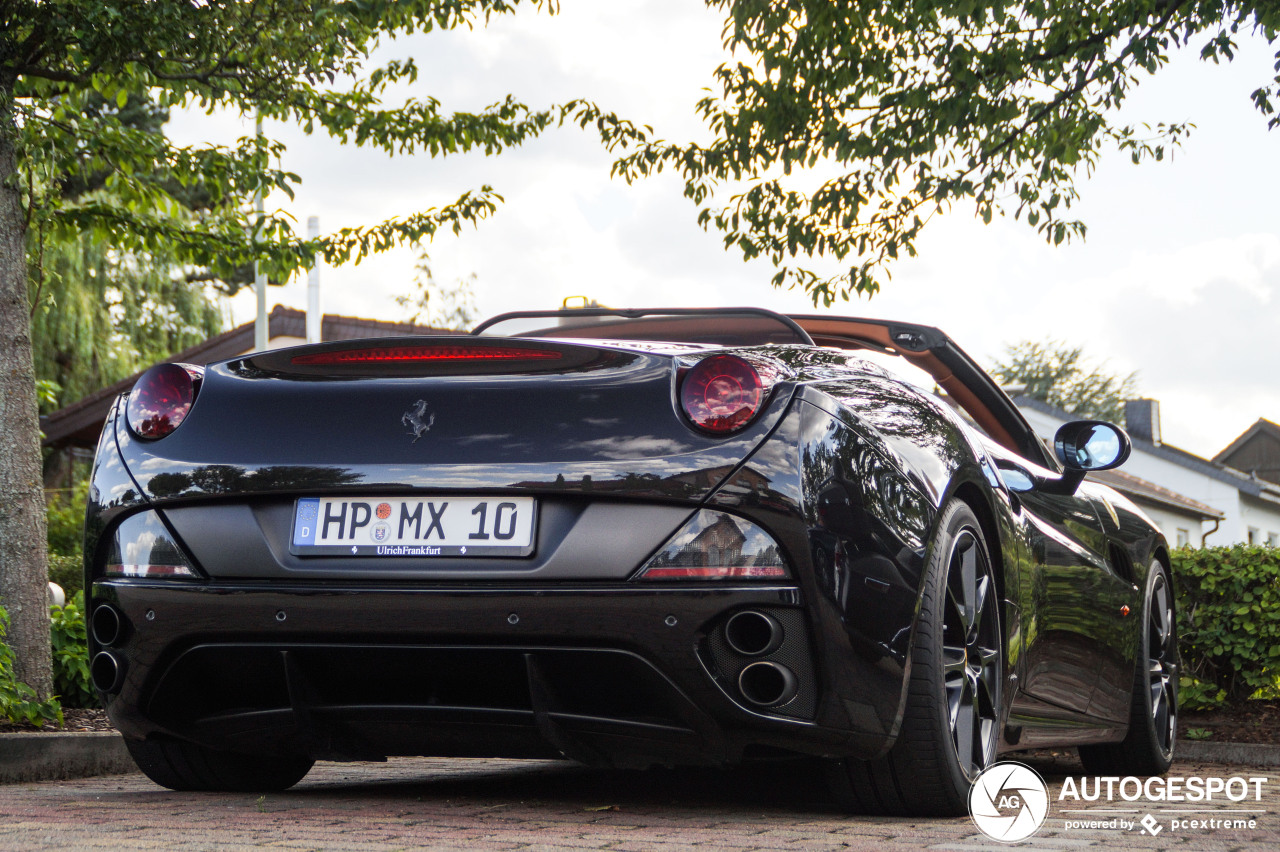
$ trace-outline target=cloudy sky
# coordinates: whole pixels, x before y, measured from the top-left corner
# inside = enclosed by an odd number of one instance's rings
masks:
[[[1165,441],[1209,457],[1260,417],[1280,421],[1280,133],[1269,133],[1247,94],[1272,75],[1273,56],[1261,39],[1244,40],[1236,63],[1206,66],[1190,51],[1137,89],[1123,113],[1129,121],[1195,121],[1197,128],[1171,161],[1134,167],[1124,155],[1113,155],[1081,183],[1077,214],[1090,226],[1087,242],[1052,249],[1022,223],[1000,220],[987,227],[960,210],[933,222],[920,243],[920,258],[900,264],[882,294],[833,306],[834,313],[895,318],[940,326],[981,362],[990,364],[1013,341],[1053,337],[1081,347],[1110,372],[1138,371],[1140,392],[1161,401]],[[507,200],[495,217],[459,237],[441,236],[430,248],[436,277],[446,282],[475,274],[479,314],[558,306],[566,296],[584,295],[611,306],[756,305],[795,312],[815,310],[804,293],[770,289],[771,268],[725,252],[716,233],[702,232],[677,180],[664,177],[633,186],[609,178],[610,157],[587,133],[561,128],[500,157],[396,158],[350,149],[276,125],[267,129],[290,146],[283,165],[304,178],[295,202],[286,206],[304,228],[306,216],[319,215],[322,231],[377,221],[449,202],[468,189],[491,183]],[[563,0],[559,17],[525,13],[474,32],[438,34],[387,45],[382,56],[414,55],[424,71],[412,94],[437,96],[448,109],[479,109],[509,93],[534,106],[586,96],[675,140],[706,137],[693,111],[721,59],[720,20],[696,0]],[[414,257],[407,248],[346,268],[321,270],[324,311],[386,320],[405,318],[394,297],[411,291]],[[226,139],[252,130],[246,122],[180,116],[170,129],[179,139]],[[271,303],[305,308],[305,280],[271,291]],[[252,319],[254,297],[246,292],[231,304],[236,323]]]

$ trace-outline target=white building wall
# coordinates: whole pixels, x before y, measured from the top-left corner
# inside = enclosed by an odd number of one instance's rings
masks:
[[[1246,541],[1249,527],[1260,530],[1260,543],[1266,543],[1269,532],[1280,534],[1280,504],[1272,504],[1244,494],[1235,486],[1222,480],[1145,451],[1136,445],[1130,458],[1121,469],[1125,472],[1210,506],[1224,513],[1224,517],[1217,531],[1212,533],[1205,542],[1209,546],[1220,546]],[[1066,421],[1032,408],[1020,408],[1022,413],[1035,430],[1052,446],[1052,439],[1058,428]],[[1199,545],[1201,536],[1213,529],[1213,522],[1208,522],[1194,532],[1194,544]],[[1158,521],[1172,545],[1176,539],[1162,521]]]
[[[1139,507],[1160,529],[1171,547],[1179,546],[1179,530],[1184,531],[1189,545],[1196,547],[1200,547],[1202,543],[1202,526],[1199,518],[1193,518],[1165,509],[1139,503]],[[1206,543],[1212,543],[1212,538]]]
[[[1247,496],[1242,499],[1242,525],[1244,530],[1241,540],[1245,540],[1251,527],[1255,531],[1254,544],[1265,544],[1280,545],[1280,511],[1269,503]]]

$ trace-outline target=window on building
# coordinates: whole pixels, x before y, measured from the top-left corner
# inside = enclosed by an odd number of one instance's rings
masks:
[[[1190,535],[1189,530],[1181,528],[1176,528],[1176,546],[1180,548],[1188,546],[1190,542]]]
[[[1272,547],[1280,547],[1280,533],[1269,532],[1267,538],[1267,544]]]
[[[1247,530],[1247,544],[1251,545],[1260,544],[1260,531],[1258,528],[1250,527]]]

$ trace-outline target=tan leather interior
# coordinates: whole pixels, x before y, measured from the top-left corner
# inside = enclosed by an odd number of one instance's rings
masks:
[[[951,371],[932,353],[903,351],[895,348],[886,325],[849,319],[792,317],[812,337],[817,345],[851,350],[870,348],[894,354],[923,369],[992,439],[1012,452],[1021,452],[1018,444],[995,415],[985,406],[974,392],[953,375]]]

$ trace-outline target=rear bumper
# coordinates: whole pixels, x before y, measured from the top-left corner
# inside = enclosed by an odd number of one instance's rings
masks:
[[[175,736],[221,748],[302,753],[318,759],[376,759],[391,755],[557,757],[624,766],[657,763],[721,763],[785,753],[867,757],[883,751],[891,743],[883,732],[852,729],[823,687],[834,674],[820,670],[810,618],[794,585],[640,588],[615,584],[537,587],[303,583],[176,583],[114,579],[93,584],[94,605],[109,604],[120,616],[117,634],[90,638],[91,652],[107,654],[119,673],[105,698],[112,720],[126,737]],[[745,608],[766,613],[786,629],[781,645],[758,654],[742,654],[725,645],[724,622]],[[760,662],[784,667],[796,675],[795,695],[773,707],[747,700],[738,684],[742,668]]]

